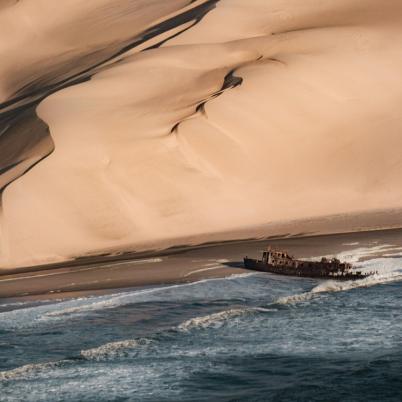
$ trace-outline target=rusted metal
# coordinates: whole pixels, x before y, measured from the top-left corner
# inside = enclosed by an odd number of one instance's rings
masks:
[[[374,274],[375,272],[364,273],[354,270],[353,265],[346,262],[342,262],[336,258],[328,259],[324,257],[319,261],[308,261],[295,259],[285,251],[275,250],[268,246],[263,252],[261,259],[244,258],[244,265],[246,269],[291,276],[318,278],[341,280],[351,280],[362,279]]]

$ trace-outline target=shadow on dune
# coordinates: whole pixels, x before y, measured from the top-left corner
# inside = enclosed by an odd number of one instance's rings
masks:
[[[158,36],[189,22],[194,21],[191,25],[151,46],[147,47],[144,51],[157,48],[169,40],[198,24],[211,10],[215,8],[219,0],[208,0],[203,3],[151,27],[140,34],[118,45],[113,45],[98,49],[92,50],[87,54],[69,61],[60,66],[56,66],[52,71],[46,71],[40,76],[18,90],[12,98],[0,104],[0,190],[4,190],[5,187],[20,177],[49,155],[54,149],[54,144],[48,126],[36,115],[36,108],[40,102],[50,95],[62,89],[88,81],[104,64],[134,48],[141,45]]]

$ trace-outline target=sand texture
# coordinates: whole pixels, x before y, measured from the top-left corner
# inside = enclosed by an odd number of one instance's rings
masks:
[[[317,219],[342,214],[368,214],[384,211],[373,227],[345,219],[338,231],[401,225],[402,219],[390,221],[387,210],[399,211],[402,197],[402,115],[399,108],[402,101],[402,2],[398,0],[246,0],[59,0],[1,1],[0,10],[0,187],[2,191],[0,226],[0,267],[7,268],[49,263],[88,254],[173,246],[186,241],[196,243],[211,236],[220,241],[257,225]],[[286,225],[286,233],[304,232],[304,225]]]

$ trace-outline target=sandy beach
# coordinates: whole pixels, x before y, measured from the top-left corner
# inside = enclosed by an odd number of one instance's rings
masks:
[[[224,277],[251,272],[243,269],[242,260],[244,256],[259,256],[262,249],[269,245],[286,250],[300,258],[310,258],[320,256],[336,255],[347,250],[370,246],[375,248],[378,243],[389,245],[384,249],[372,254],[369,258],[377,258],[392,253],[400,257],[402,244],[402,229],[378,231],[298,238],[239,241],[166,251],[158,254],[123,256],[113,261],[104,257],[98,257],[84,265],[76,262],[74,266],[66,264],[53,268],[49,266],[45,269],[31,268],[30,272],[8,274],[0,276],[0,298],[24,300],[37,299],[41,300],[76,297],[114,292],[127,288],[184,283],[198,281],[203,279]]]

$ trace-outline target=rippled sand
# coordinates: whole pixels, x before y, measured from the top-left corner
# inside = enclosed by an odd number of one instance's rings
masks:
[[[58,261],[88,253],[178,245],[186,238],[194,242],[211,234],[223,239],[256,225],[332,215],[401,207],[401,121],[399,107],[402,94],[402,59],[400,51],[402,8],[400,1],[352,0],[313,1],[281,0],[161,1],[156,0],[40,1],[27,0],[18,2],[6,1],[0,7],[0,47],[0,187],[7,186],[2,196],[0,265],[10,267]],[[356,230],[371,223],[352,225],[346,220],[340,230]],[[389,224],[385,218],[374,226],[400,226],[401,220]],[[293,233],[306,230],[301,224],[297,226]]]

